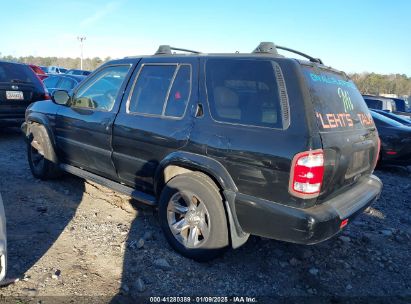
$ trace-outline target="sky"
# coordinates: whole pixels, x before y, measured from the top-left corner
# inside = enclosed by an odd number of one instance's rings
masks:
[[[188,1],[138,0],[83,0],[64,1],[46,0],[16,0],[2,2],[0,24],[0,55],[25,56],[30,55],[39,56],[80,57],[80,47],[77,36],[85,36],[84,57],[118,58],[129,56],[153,54],[161,43],[191,49],[207,53],[216,52],[250,52],[262,41],[271,41],[278,45],[289,47],[322,59],[325,64],[350,73],[354,72],[399,73],[411,76],[411,1],[407,0],[305,0],[253,0]]]

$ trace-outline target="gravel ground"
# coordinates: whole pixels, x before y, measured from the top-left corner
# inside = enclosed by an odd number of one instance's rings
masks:
[[[162,234],[155,213],[152,209],[140,207],[125,197],[72,176],[66,176],[56,181],[39,181],[32,177],[26,160],[25,143],[18,130],[1,130],[0,135],[0,191],[3,197],[7,217],[8,239],[8,278],[19,278],[16,282],[0,289],[0,300],[11,296],[24,298],[38,296],[103,296],[96,302],[106,302],[113,298],[123,302],[127,296],[242,296],[256,297],[259,302],[286,299],[291,296],[295,299],[319,299],[315,297],[376,297],[384,302],[390,297],[402,296],[407,298],[390,298],[390,302],[411,300],[411,268],[409,262],[411,255],[411,169],[391,167],[375,172],[384,181],[384,190],[380,199],[337,237],[314,246],[306,246],[253,237],[242,247],[236,250],[228,250],[224,256],[208,263],[198,263],[179,256],[170,248]]]

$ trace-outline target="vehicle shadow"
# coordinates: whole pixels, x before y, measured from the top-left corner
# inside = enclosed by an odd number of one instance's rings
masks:
[[[62,176],[59,180],[42,181],[34,178],[31,173],[27,160],[26,143],[19,129],[5,129],[0,134],[0,151],[8,151],[0,154],[0,191],[2,195],[7,219],[8,255],[8,263],[7,278],[24,278],[25,274],[54,244],[74,216],[79,205],[82,200],[85,187],[83,180],[67,175]]]

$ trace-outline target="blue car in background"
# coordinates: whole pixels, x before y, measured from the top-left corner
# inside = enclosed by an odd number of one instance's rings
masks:
[[[74,75],[69,75],[64,74],[60,75],[51,75],[46,79],[43,82],[48,91],[50,95],[55,91],[57,90],[61,90],[70,91],[86,78],[86,76]]]

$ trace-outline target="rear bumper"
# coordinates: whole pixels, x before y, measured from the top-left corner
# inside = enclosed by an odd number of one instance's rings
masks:
[[[16,127],[21,126],[24,121],[24,118],[0,118],[0,126],[5,127]]]
[[[25,113],[23,109],[22,111],[12,112],[2,113],[2,111],[0,111],[0,126],[10,127],[14,127],[19,126],[24,122],[25,118]]]
[[[307,244],[314,244],[325,240],[336,234],[341,230],[340,226],[342,221],[346,219],[350,220],[360,213],[378,198],[382,189],[382,183],[376,176],[372,175],[361,180],[351,189],[319,205],[309,208],[303,209],[291,207],[245,195],[239,194],[236,197],[236,212],[239,223],[244,232],[265,237],[296,243]]]

